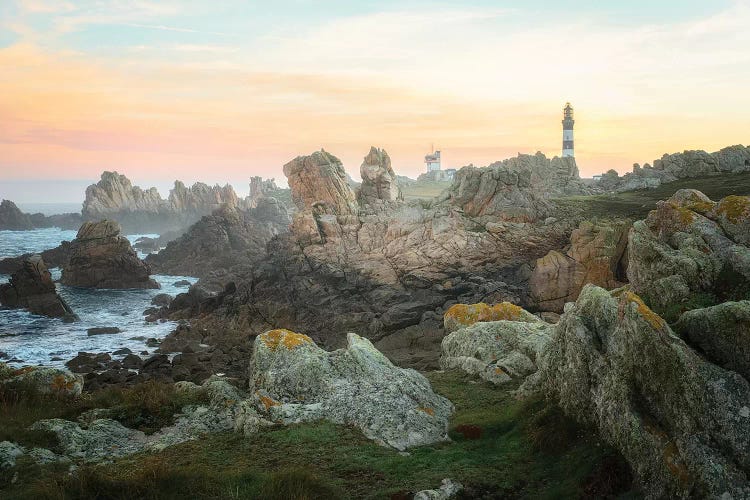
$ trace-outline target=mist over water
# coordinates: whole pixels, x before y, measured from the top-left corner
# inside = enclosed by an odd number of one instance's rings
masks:
[[[146,350],[151,352],[152,348],[146,347],[145,342],[148,338],[162,338],[175,328],[176,322],[146,324],[142,312],[151,306],[151,300],[156,294],[165,293],[173,296],[187,291],[187,287],[175,287],[174,283],[181,280],[196,282],[197,278],[180,276],[152,275],[161,286],[159,290],[100,290],[71,287],[56,283],[57,290],[80,318],[79,322],[65,324],[62,320],[33,315],[23,310],[11,309],[0,309],[0,351],[9,359],[18,359],[12,364],[32,364],[61,365],[80,351],[95,352],[110,352],[125,347],[136,353]],[[76,232],[51,228],[29,231],[0,231],[0,258],[15,256],[30,252],[37,252],[58,246],[62,241],[74,239]],[[95,327],[119,327],[122,333],[88,336],[87,329]],[[61,274],[60,269],[54,267],[51,271],[53,279],[58,280]],[[157,235],[127,235],[131,243],[142,236],[158,236]],[[0,283],[6,283],[11,276],[0,274]],[[53,361],[56,356],[63,359]]]

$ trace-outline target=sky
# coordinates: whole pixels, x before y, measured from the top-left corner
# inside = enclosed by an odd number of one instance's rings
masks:
[[[575,107],[576,159],[583,177],[612,169],[627,173],[635,162],[651,162],[663,154],[690,149],[716,150],[731,144],[750,144],[750,0],[613,1],[583,0],[471,1],[231,0],[0,0],[0,197],[22,201],[82,201],[84,186],[96,181],[103,170],[116,170],[143,187],[155,185],[165,194],[174,179],[232,184],[242,194],[251,176],[274,177],[284,185],[283,163],[322,148],[338,156],[355,179],[371,145],[387,149],[397,173],[415,177],[424,170],[423,156],[433,148],[442,150],[444,167],[480,166],[521,153],[560,154],[562,108],[567,100]]]

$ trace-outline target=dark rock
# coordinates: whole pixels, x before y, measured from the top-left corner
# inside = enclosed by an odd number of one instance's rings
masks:
[[[65,363],[66,366],[72,371],[76,373],[87,373],[105,369],[107,365],[111,360],[111,356],[107,353],[95,353],[79,352],[77,356]]]
[[[117,350],[112,353],[114,355],[125,355],[130,354],[133,352],[128,348],[122,348]]]
[[[179,280],[173,284],[173,286],[178,287],[187,287],[191,286],[191,282],[187,280]]]
[[[34,225],[29,215],[24,213],[10,200],[3,200],[0,204],[0,230],[29,230],[34,228]]]
[[[69,261],[63,268],[61,282],[67,285],[96,288],[159,288],[158,284],[149,277],[151,268],[138,258],[127,239],[120,235],[120,227],[116,222],[103,220],[95,223],[91,222],[84,223],[79,230],[76,238],[73,242]]]
[[[113,334],[121,333],[121,330],[117,327],[96,327],[87,329],[88,336]]]
[[[122,363],[123,368],[130,369],[139,369],[143,366],[143,362],[141,358],[135,354],[129,353],[123,358]]]
[[[160,345],[160,341],[158,339],[154,338],[148,338],[145,343],[147,347],[156,347]]]
[[[49,272],[41,256],[35,255],[25,260],[22,268],[13,273],[9,283],[0,285],[0,304],[13,308],[23,308],[29,310],[31,313],[53,317],[66,317],[73,320],[77,318],[70,307],[57,293]]]
[[[171,303],[173,299],[170,295],[165,293],[160,293],[162,294],[158,294],[152,298],[151,303],[153,305],[161,307],[168,307]]]

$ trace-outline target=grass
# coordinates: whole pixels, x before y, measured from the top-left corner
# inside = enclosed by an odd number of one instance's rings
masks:
[[[452,182],[450,181],[444,181],[442,182],[420,182],[407,186],[401,186],[402,193],[405,201],[416,200],[430,200],[438,196],[446,189],[451,186]]]
[[[169,448],[158,454],[126,457],[111,464],[81,467],[76,474],[68,475],[55,466],[20,465],[19,480],[0,492],[0,497],[13,499],[40,498],[281,498],[297,499],[332,498],[407,498],[418,490],[438,487],[443,478],[451,478],[467,486],[464,498],[567,498],[612,496],[629,490],[628,472],[619,456],[540,399],[518,402],[506,388],[499,388],[455,372],[434,372],[427,374],[435,390],[453,401],[457,410],[451,422],[450,442],[413,449],[406,455],[368,441],[357,429],[322,422],[270,428],[248,438],[234,433],[216,434]],[[481,428],[480,436],[466,437],[455,428]]]
[[[654,209],[657,201],[667,199],[680,189],[696,189],[702,192],[715,201],[729,195],[750,195],[750,173],[742,173],[687,179],[683,179],[670,183],[662,185],[655,189],[634,191],[622,193],[597,195],[593,196],[575,196],[560,198],[554,200],[562,210],[574,213],[585,213],[588,218],[595,217],[616,217],[629,218],[635,220],[645,218],[649,211]]]
[[[59,418],[74,420],[86,411],[98,408],[111,408],[109,417],[120,421],[123,425],[150,433],[174,422],[174,415],[186,404],[197,403],[202,400],[175,392],[174,385],[150,381],[125,389],[109,389],[92,393],[85,393],[75,398],[59,398],[53,395],[38,394],[33,388],[24,384],[0,384],[0,441],[9,440],[26,447],[41,447],[56,450],[57,442],[53,433],[28,430],[29,426],[40,419]]]

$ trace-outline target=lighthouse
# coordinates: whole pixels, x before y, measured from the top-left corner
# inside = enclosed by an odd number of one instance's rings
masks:
[[[564,106],[564,117],[562,121],[563,129],[563,136],[562,157],[574,157],[574,138],[573,129],[574,125],[573,112],[573,108],[569,102]]]

